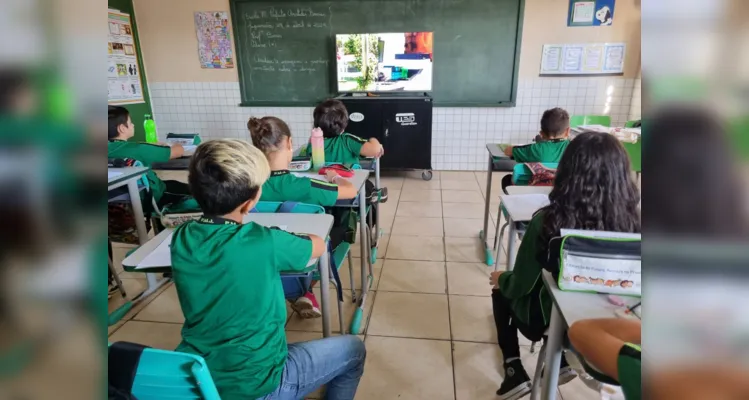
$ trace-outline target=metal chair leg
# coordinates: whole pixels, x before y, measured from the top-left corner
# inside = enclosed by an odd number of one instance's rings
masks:
[[[352,298],[352,302],[356,304],[356,294],[354,278],[353,271],[353,262],[351,252],[350,250],[347,254],[348,265],[349,271],[350,285]]]
[[[499,264],[498,260],[499,260],[500,251],[502,246],[502,241],[504,234],[506,227],[507,229],[508,223],[506,222],[499,230],[499,234],[495,233],[495,240],[498,240],[498,243],[496,247],[495,262],[495,266],[494,271],[497,271]],[[496,226],[499,227],[499,225]]]
[[[108,258],[108,267],[113,276],[113,278],[123,298],[127,297],[126,292],[124,286],[122,283],[121,279],[120,279],[114,266],[111,258]]]
[[[540,400],[541,396],[542,373],[544,365],[546,346],[544,343],[541,347],[538,353],[538,358],[534,375],[532,383],[532,389],[530,398],[533,400]]]

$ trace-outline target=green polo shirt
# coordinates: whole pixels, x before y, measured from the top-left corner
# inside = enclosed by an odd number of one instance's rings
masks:
[[[359,164],[361,149],[367,140],[348,133],[343,133],[335,137],[324,139],[325,163],[338,163],[350,165]],[[300,153],[301,156],[311,155],[311,145],[309,144]]]
[[[558,163],[560,160],[570,141],[566,139],[560,139],[558,140],[547,140],[525,145],[518,146],[514,146],[512,150],[512,156],[515,161],[520,163],[531,162],[543,162]]]
[[[171,147],[138,142],[133,142],[118,140],[110,140],[108,144],[108,158],[127,158],[134,159],[141,162],[145,166],[150,168],[153,163],[162,162],[170,161]],[[146,174],[154,199],[158,202],[161,198],[165,190],[165,184],[156,174],[153,170],[149,170]]]
[[[279,386],[287,356],[287,345],[284,330],[287,315],[280,271],[300,271],[306,269],[312,253],[312,243],[307,236],[298,236],[278,229],[265,227],[254,223],[240,224],[219,218],[204,218],[181,225],[174,231],[171,246],[173,276],[185,321],[182,330],[182,341],[176,350],[200,355],[204,358],[222,399],[253,399],[266,395]]]
[[[524,235],[519,248],[513,270],[502,273],[499,279],[499,287],[503,296],[511,300],[511,306],[515,316],[524,323],[529,323],[530,316],[533,311],[538,312],[538,307],[543,314],[545,323],[549,325],[552,303],[551,298],[542,281],[541,275],[543,267],[539,260],[539,256],[544,256],[539,248],[539,237],[542,231],[543,221],[543,213],[539,213],[531,220]]]
[[[642,391],[641,384],[641,347],[638,345],[627,343],[621,348],[617,361],[618,375],[618,380],[621,386],[623,392],[627,400],[640,400]]]
[[[260,201],[272,201],[276,202],[291,201],[323,206],[331,206],[336,203],[338,195],[338,185],[324,181],[305,177],[298,177],[292,174],[287,170],[279,170],[277,171],[272,171],[271,175],[262,187],[261,197]]]

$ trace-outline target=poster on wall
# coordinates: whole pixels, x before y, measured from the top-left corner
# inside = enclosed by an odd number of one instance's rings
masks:
[[[198,44],[198,52],[201,68],[218,69],[226,69],[234,67],[230,33],[229,32],[229,17],[227,12],[194,12],[194,19]]]
[[[130,15],[109,9],[108,16],[108,75],[108,104],[113,105],[144,103],[142,82],[131,24]]]
[[[613,24],[615,0],[570,0],[568,20],[568,26],[609,26]]]
[[[569,75],[592,74],[623,74],[626,47],[625,43],[588,43],[586,44],[547,44],[543,46],[539,75]]]

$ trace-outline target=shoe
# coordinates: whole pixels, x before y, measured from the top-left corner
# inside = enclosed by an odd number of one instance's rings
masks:
[[[370,203],[383,203],[387,202],[388,196],[388,191],[386,187],[383,187],[378,190],[374,190],[371,194],[369,200]]]
[[[500,400],[517,400],[530,393],[532,388],[531,380],[524,368],[521,361],[518,359],[504,365],[505,371],[504,379],[500,387],[496,393],[499,396]]]
[[[563,355],[561,360],[558,381],[558,385],[560,386],[569,382],[573,380],[577,375],[576,371],[568,364],[564,355]]]
[[[296,299],[291,305],[292,309],[298,313],[303,319],[307,319],[318,318],[322,316],[318,303],[314,294],[310,291],[303,296]]]
[[[110,284],[108,288],[108,299],[111,299],[113,295],[119,291],[119,290],[116,285],[112,284]]]
[[[577,376],[577,372],[568,364],[564,355],[563,354],[561,361],[559,370],[558,385],[559,386],[563,385],[573,380]],[[542,371],[542,375],[546,371]]]

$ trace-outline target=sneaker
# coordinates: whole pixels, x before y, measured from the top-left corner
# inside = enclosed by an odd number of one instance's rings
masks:
[[[293,310],[295,311],[304,319],[318,318],[322,316],[318,303],[314,294],[310,291],[303,296],[296,299],[291,305]]]
[[[377,190],[373,191],[370,196],[369,201],[371,203],[383,203],[387,202],[388,196],[388,191],[386,187],[384,187]]]
[[[568,364],[564,355],[563,355],[561,360],[559,372],[558,382],[558,386],[563,385],[573,380],[577,376],[577,372]],[[543,377],[543,370],[542,375]]]
[[[561,360],[558,381],[558,385],[560,386],[569,382],[573,380],[577,375],[576,371],[568,364],[564,355],[563,355]]]
[[[500,400],[514,400],[522,398],[531,392],[532,388],[531,380],[524,368],[521,361],[518,359],[504,365],[505,371],[504,379],[500,387],[496,393],[499,396]]]

